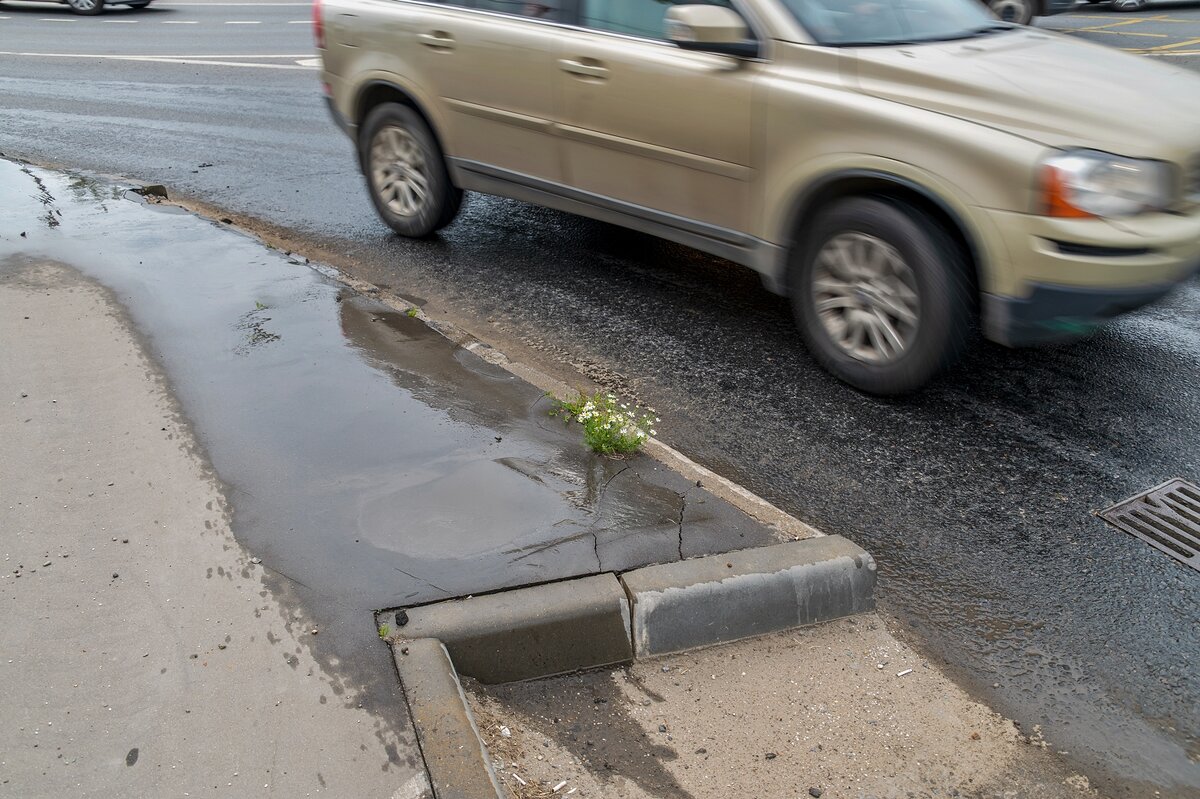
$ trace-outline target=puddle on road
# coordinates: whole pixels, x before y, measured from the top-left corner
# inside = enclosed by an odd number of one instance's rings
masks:
[[[368,610],[412,603],[766,543],[769,534],[696,487],[646,458],[624,462],[590,456],[579,446],[577,433],[547,415],[549,404],[538,390],[453,344],[420,322],[361,295],[243,235],[174,208],[115,199],[111,185],[0,162],[0,255],[22,253],[49,257],[78,269],[115,290],[159,358],[217,473],[230,490],[237,536],[272,569],[317,595]],[[57,221],[53,229],[38,217],[48,213]]]
[[[124,305],[160,366],[230,500],[234,533],[266,569],[266,582],[290,613],[297,603],[322,634],[304,637],[341,702],[366,709],[404,737],[390,652],[380,644],[370,611],[524,584],[769,543],[769,531],[647,457],[621,463],[585,453],[576,431],[547,416],[549,404],[538,390],[453,344],[420,321],[400,314],[235,231],[169,205],[143,205],[115,194],[111,185],[0,161],[0,270],[31,256],[67,264],[109,288]]]

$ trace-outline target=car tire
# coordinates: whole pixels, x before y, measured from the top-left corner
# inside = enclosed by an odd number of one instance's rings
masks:
[[[407,106],[396,103],[384,103],[372,110],[360,129],[360,157],[370,196],[380,217],[399,235],[414,238],[426,237],[449,224],[458,215],[464,195],[451,181],[441,149],[428,126],[417,112]]]
[[[1143,10],[1149,5],[1148,0],[1111,0],[1110,8],[1116,11],[1125,12],[1131,12]]]
[[[988,6],[1002,21],[1022,25],[1030,24],[1037,12],[1037,0],[987,0]]]
[[[146,0],[142,1],[125,3],[131,8],[135,8],[139,9],[148,7],[151,3],[151,0]]]
[[[973,319],[971,282],[959,246],[934,219],[907,205],[870,196],[842,199],[818,215],[793,253],[790,288],[794,313],[805,344],[816,360],[833,375],[864,392],[884,396],[911,393],[957,360],[969,339]]]
[[[88,16],[100,15],[104,9],[104,0],[65,0],[73,14]]]

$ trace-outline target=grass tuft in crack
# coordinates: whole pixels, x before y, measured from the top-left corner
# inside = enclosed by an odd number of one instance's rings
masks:
[[[381,624],[378,629],[378,633],[380,638],[386,640],[390,634],[390,626],[386,624]]]
[[[560,417],[567,421],[577,421],[583,426],[585,443],[595,452],[607,455],[626,455],[636,453],[647,438],[657,434],[653,425],[659,421],[652,408],[643,410],[618,401],[615,395],[610,393],[597,392],[590,396],[581,393],[576,400],[555,400],[551,415]]]

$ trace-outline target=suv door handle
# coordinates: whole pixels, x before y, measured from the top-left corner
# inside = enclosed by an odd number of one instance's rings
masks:
[[[443,31],[434,31],[429,33],[422,33],[417,36],[419,42],[426,46],[437,49],[453,49],[455,46],[455,40],[451,35]]]
[[[575,75],[603,79],[608,78],[609,70],[600,63],[589,59],[584,60],[560,59],[558,63],[561,69],[566,72]]]

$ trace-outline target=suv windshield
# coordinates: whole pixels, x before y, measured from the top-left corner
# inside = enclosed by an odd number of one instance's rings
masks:
[[[977,0],[781,0],[819,44],[838,46],[864,46],[915,43],[970,38],[1015,28],[996,21]]]

